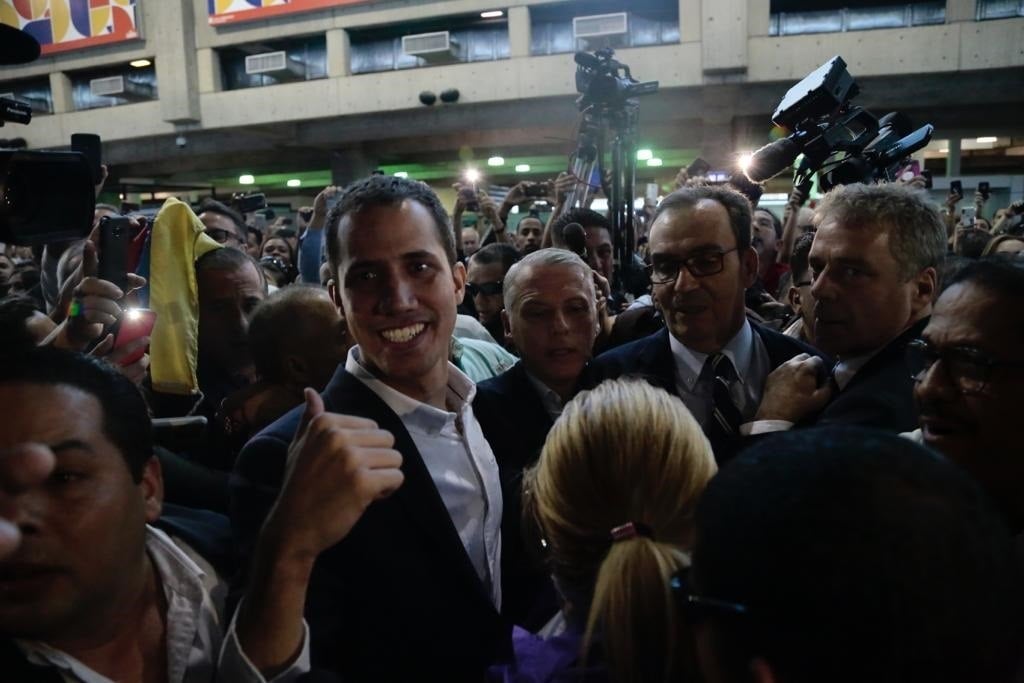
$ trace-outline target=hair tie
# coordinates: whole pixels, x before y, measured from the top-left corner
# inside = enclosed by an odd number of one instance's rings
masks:
[[[653,540],[653,531],[650,526],[639,522],[628,522],[628,523],[618,526],[612,528],[610,534],[613,542],[634,538],[638,536],[646,537]]]

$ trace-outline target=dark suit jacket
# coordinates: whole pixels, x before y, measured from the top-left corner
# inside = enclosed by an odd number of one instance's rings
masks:
[[[816,425],[861,425],[898,433],[912,431],[918,428],[918,413],[913,397],[914,382],[906,365],[905,354],[907,344],[919,336],[928,323],[928,317],[914,325],[886,346],[856,373],[844,390],[835,395],[822,412],[807,422]]]
[[[553,422],[541,402],[540,394],[529,380],[524,365],[520,362],[502,374],[478,384],[474,410],[501,470],[508,474],[503,479],[503,516],[502,532],[503,558],[502,567],[504,588],[503,605],[507,618],[529,630],[539,630],[558,610],[558,598],[548,572],[542,564],[538,548],[529,548],[522,532],[522,472],[536,462]]]
[[[488,664],[508,656],[511,641],[508,624],[495,609],[466,552],[422,458],[398,416],[358,379],[340,367],[322,395],[326,410],[367,417],[395,436],[395,448],[403,455],[404,484],[390,497],[372,504],[344,541],[322,553],[315,564],[307,597],[305,615],[310,628],[312,664],[317,668],[338,672],[345,681],[438,680],[480,680]],[[258,532],[282,482],[287,447],[298,425],[301,407],[285,415],[251,440],[240,454],[232,484],[232,519],[241,548],[251,554]]]
[[[669,340],[669,329],[665,327],[654,334],[616,348],[597,357],[591,364],[591,387],[604,380],[627,376],[638,377],[677,396],[675,363]],[[820,352],[808,345],[751,321],[752,328],[764,343],[769,359],[769,369],[773,370],[788,360],[801,353],[822,356]],[[720,464],[732,458],[747,442],[745,438],[738,437],[725,442],[713,441],[711,445]]]

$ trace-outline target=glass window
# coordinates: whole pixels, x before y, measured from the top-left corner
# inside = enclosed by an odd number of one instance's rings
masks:
[[[547,5],[531,6],[531,54],[535,56],[566,53],[608,46],[617,49],[622,48],[674,44],[680,41],[678,2],[674,0],[589,0]],[[627,28],[626,33],[575,40],[573,36],[573,17],[619,13],[627,13]]]
[[[466,62],[492,61],[510,58],[507,20],[503,18],[495,20],[481,20],[477,15],[466,17],[447,17],[433,21],[406,24],[349,31],[350,43],[350,67],[353,74],[367,73]],[[445,31],[449,33],[450,52],[440,53],[435,57],[414,55],[404,52],[402,45],[402,36]]]
[[[978,20],[984,20],[1017,17],[1018,16],[1024,16],[1024,0],[977,0],[976,12]]]
[[[938,0],[918,0],[914,2],[866,7],[845,7],[845,1],[829,9],[821,9],[822,2],[812,4],[807,0],[772,0],[769,35],[791,35],[891,28],[945,23],[945,2]],[[1017,3],[1024,0],[1012,0]]]
[[[158,99],[155,65],[151,64],[145,67],[137,68],[126,65],[71,73],[73,108],[79,110],[108,107]]]
[[[53,102],[49,79],[44,77],[21,81],[0,83],[0,97],[8,97],[30,106],[34,115],[53,114]]]
[[[327,77],[326,38],[323,34],[299,38],[230,47],[218,50],[224,89],[231,90],[266,86],[298,81],[306,81]],[[268,58],[265,64],[250,64],[247,72],[246,57],[279,52],[285,52],[284,59]]]

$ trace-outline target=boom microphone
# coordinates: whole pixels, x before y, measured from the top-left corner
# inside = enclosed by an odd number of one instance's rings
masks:
[[[748,179],[756,183],[763,182],[772,178],[793,164],[796,158],[802,151],[801,146],[788,137],[768,144],[754,152],[745,173]]]

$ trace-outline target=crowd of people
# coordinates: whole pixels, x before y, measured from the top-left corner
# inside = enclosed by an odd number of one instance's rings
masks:
[[[638,212],[634,281],[619,276],[610,219],[588,206],[567,206],[575,178],[515,184],[500,203],[476,187],[459,184],[450,213],[426,183],[378,174],[318,193],[312,205],[268,224],[211,198],[193,206],[171,199],[154,216],[126,216],[143,253],[119,284],[99,277],[101,220],[122,211],[100,203],[90,238],[30,248],[9,245],[0,260],[0,406],[0,679],[15,681],[610,681],[805,682],[816,681],[1018,681],[1024,674],[1024,450],[1017,444],[1014,417],[1024,375],[1024,204],[1018,202],[990,216],[980,196],[973,224],[962,224],[958,194],[936,207],[915,181],[838,186],[812,205],[798,188],[779,217],[739,187],[681,173],[672,192]],[[123,341],[140,308],[155,312],[153,328]]]

